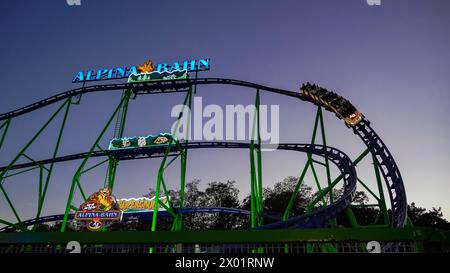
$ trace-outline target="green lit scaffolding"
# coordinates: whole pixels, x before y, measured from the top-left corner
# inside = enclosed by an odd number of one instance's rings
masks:
[[[37,169],[38,183],[38,201],[35,219],[40,218],[43,210],[50,180],[52,175],[71,106],[81,104],[81,94],[66,97],[57,109],[11,161],[0,172],[0,190],[15,219],[15,223],[0,218],[0,223],[25,233],[32,233],[36,231],[37,224],[32,225],[31,229],[25,225],[10,197],[4,187],[5,179],[32,171]],[[83,158],[73,177],[68,196],[60,229],[60,233],[65,233],[69,221],[69,215],[78,210],[78,206],[73,203],[74,195],[79,192],[85,202],[87,198],[81,182],[82,176],[107,163],[107,170],[103,187],[109,187],[112,191],[115,185],[116,173],[120,160],[111,155],[99,144],[115,120],[114,137],[121,138],[124,134],[129,104],[130,100],[135,99],[137,93],[133,88],[124,89],[118,104],[88,151]],[[356,167],[364,158],[371,156],[377,189],[373,191],[362,179],[358,178],[359,185],[366,190],[375,201],[371,204],[364,204],[352,205],[345,209],[345,214],[351,224],[352,229],[341,229],[343,233],[353,230],[373,229],[378,231],[386,229],[386,234],[393,234],[393,228],[384,195],[382,178],[380,172],[380,163],[368,146],[353,162]],[[171,232],[184,232],[183,215],[174,208],[172,202],[165,204],[159,201],[161,193],[170,201],[169,192],[164,178],[165,170],[179,158],[180,162],[180,197],[179,209],[184,208],[185,198],[186,173],[188,154],[188,137],[182,142],[169,142],[163,154],[156,178],[155,191],[155,201],[151,224],[151,232],[156,233],[164,231],[157,231],[158,211],[161,205],[173,218]],[[252,130],[249,149],[250,171],[250,228],[256,228],[264,225],[263,177],[262,164],[262,148],[260,126],[260,88],[256,87],[255,112],[253,116]],[[322,161],[315,159],[312,154],[308,153],[306,162],[301,170],[294,189],[282,216],[283,222],[292,217],[292,208],[307,174],[309,170],[319,193],[306,207],[306,213],[311,213],[314,209],[326,206],[334,202],[333,189],[342,179],[341,175],[332,180],[330,166],[327,157]],[[58,130],[57,139],[52,150],[52,157],[48,163],[36,160],[27,154],[29,148],[35,141],[61,113],[62,117]],[[317,106],[310,144],[320,144],[327,147],[327,140],[322,110],[322,106]],[[197,93],[197,85],[195,80],[186,85],[183,107],[172,131],[173,136],[178,129],[183,115],[187,112],[187,124],[190,125],[190,111],[183,111],[191,108],[193,95]],[[321,239],[314,243],[307,243],[315,240],[311,237],[302,239],[306,244],[306,252],[339,252],[334,241],[330,238],[326,240]],[[372,225],[364,226],[359,224],[353,212],[353,207],[378,207],[378,214]],[[3,146],[13,118],[8,118],[3,120],[0,126],[0,151]],[[89,160],[98,152],[104,153],[108,158],[100,162],[88,167]],[[318,168],[324,168],[326,173],[326,186],[322,186],[319,181]],[[24,168],[14,168],[19,160],[24,158],[29,161],[31,166]],[[234,238],[243,238],[235,234],[220,231],[220,236],[217,240],[227,241],[227,234]],[[267,233],[271,230],[252,234],[262,242],[266,241]],[[330,219],[329,224],[332,229],[339,230],[337,219]],[[263,246],[252,247],[252,252],[267,252]],[[360,239],[359,248],[363,253],[366,247],[361,241],[368,241],[368,238]],[[283,252],[290,252],[290,246],[286,241],[283,245]],[[414,228],[409,221],[405,228],[409,231]],[[423,250],[421,242],[417,242],[417,249]],[[0,235],[0,243],[9,241]],[[317,230],[321,234],[329,234],[330,231],[323,231]],[[174,241],[168,240],[168,245],[176,245]],[[150,252],[154,251],[154,247],[148,247]],[[107,231],[108,227],[103,227],[103,231]],[[284,231],[272,231],[278,234]],[[212,234],[215,232],[211,231],[204,234]],[[307,236],[318,236],[311,233]],[[173,150],[178,151],[174,156]],[[293,231],[286,230],[286,234]],[[392,238],[387,235],[386,240]],[[249,231],[240,231],[244,234]],[[351,234],[346,233],[350,239]],[[190,130],[186,130],[188,135]]]

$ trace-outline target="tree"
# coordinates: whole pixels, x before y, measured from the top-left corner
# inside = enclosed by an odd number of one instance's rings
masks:
[[[193,181],[186,183],[185,194],[184,207],[191,208],[200,207],[204,207],[207,202],[207,198],[205,192],[199,190],[198,185],[202,181],[198,179],[194,179]],[[184,226],[186,230],[204,230],[208,229],[208,225],[209,217],[208,215],[200,214],[187,214],[183,216],[183,220]]]
[[[240,204],[238,195],[239,191],[235,185],[235,181],[217,182],[216,181],[208,183],[206,189],[203,191],[199,189],[200,180],[196,179],[185,184],[184,208],[215,207],[238,208]],[[225,230],[241,228],[243,220],[239,216],[235,215],[216,213],[193,213],[193,214],[183,214],[183,222],[185,230],[205,230],[220,229]],[[169,191],[168,193],[171,198],[172,205],[177,209],[180,205],[180,191]],[[158,220],[158,230],[166,230],[170,229],[171,220],[170,222],[164,219]],[[151,198],[155,193],[154,189],[149,189],[149,193],[143,196]]]
[[[277,183],[272,187],[267,187],[263,189],[263,207],[264,211],[276,212],[280,214],[280,217],[283,214],[295,189],[297,182],[297,178],[290,176]],[[294,201],[291,211],[291,215],[298,215],[304,213],[307,204],[311,201],[312,191],[311,187],[302,184],[299,190]],[[250,209],[250,196],[248,195],[243,201],[242,209]]]
[[[206,201],[207,199],[206,206],[209,207],[217,207],[234,208],[238,208],[240,205],[239,196],[238,198],[239,190],[235,186],[235,181],[228,181],[224,183],[222,182],[214,182],[208,183],[208,187],[205,189]],[[211,216],[209,229],[215,229],[226,230],[239,228],[239,216],[231,214],[222,214],[212,214]]]
[[[236,181],[219,182],[215,181],[208,183],[204,191],[199,188],[201,180],[195,179],[185,184],[184,208],[213,207],[238,208],[250,210],[250,197],[248,194],[241,203],[238,196],[240,191],[235,187]],[[184,230],[219,230],[248,229],[250,225],[250,217],[246,215],[240,215],[220,213],[194,213],[183,215]],[[296,188],[298,178],[289,176],[270,187],[263,188],[263,211],[272,212],[280,221]],[[433,208],[428,211],[424,208],[416,207],[415,202],[408,206],[408,215],[414,226],[431,227],[450,230],[450,223],[444,219],[441,208]],[[300,215],[306,213],[306,207],[319,196],[319,192],[314,192],[310,186],[301,185],[294,199],[289,216]],[[352,211],[359,225],[384,224],[383,218],[378,208],[358,206],[352,207]],[[108,230],[150,230],[152,220],[134,220],[129,222],[114,223]],[[164,218],[158,216],[157,225],[157,230],[170,230],[173,221],[170,217]],[[369,200],[365,192],[356,190],[352,204],[357,205],[367,204]],[[168,190],[172,206],[176,209],[180,207],[180,191]],[[352,227],[348,216],[345,211],[337,215],[337,222],[339,226]],[[42,224],[37,227],[37,231],[58,231],[60,227],[60,221],[52,225]],[[328,194],[315,205],[316,209],[330,204]],[[340,189],[333,189],[334,200],[341,198],[344,190]],[[151,198],[155,196],[155,190],[150,188],[148,193],[143,196]],[[69,225],[66,231],[76,231],[80,229],[75,225]],[[265,225],[276,220],[267,217],[264,220]],[[160,196],[165,196],[161,190]]]
[[[432,209],[427,212],[425,208],[420,207],[416,207],[414,202],[408,205],[408,215],[413,225],[418,226],[427,227],[431,227],[448,230],[450,229],[450,224],[447,220],[443,218],[443,214],[441,210],[441,207],[437,208],[433,207]]]

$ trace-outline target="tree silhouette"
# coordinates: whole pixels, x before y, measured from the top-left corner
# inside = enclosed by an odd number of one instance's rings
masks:
[[[200,180],[195,179],[185,184],[185,194],[184,207],[188,208],[209,207],[215,207],[238,208],[250,210],[250,198],[248,194],[241,202],[238,197],[239,191],[235,181],[220,182],[216,181],[208,183],[204,191],[199,188]],[[246,216],[220,213],[200,213],[196,214],[187,214],[183,215],[184,230],[221,230],[248,229],[250,225],[250,217]],[[280,220],[295,189],[297,181],[296,177],[289,176],[270,187],[263,188],[263,207],[265,212],[273,212]],[[416,207],[415,202],[408,206],[408,216],[414,226],[429,227],[450,230],[450,224],[443,216],[441,208],[434,208],[430,210],[420,207]],[[318,196],[318,192],[314,192],[310,186],[302,185],[294,200],[290,216],[304,214],[308,204]],[[352,208],[353,213],[359,225],[384,224],[378,208],[357,206]],[[134,220],[126,222],[114,223],[108,230],[120,231],[150,230],[151,220]],[[59,231],[60,221],[53,224],[38,224],[36,231],[46,232],[53,231]],[[359,205],[366,204],[369,200],[366,194],[361,191],[356,191],[354,197],[353,204]],[[157,224],[157,230],[170,230],[172,223],[172,218],[159,218]],[[168,194],[174,208],[178,208],[180,204],[180,191],[169,190]],[[337,224],[341,227],[352,227],[345,211],[337,216]],[[83,229],[73,223],[68,226],[67,231],[79,231]],[[334,198],[338,199],[343,193],[343,189],[333,189]],[[155,195],[155,189],[149,189],[149,193],[142,195],[151,198]],[[321,199],[314,207],[319,208],[324,205]],[[264,223],[276,221],[266,217]],[[328,197],[324,197],[325,204],[329,204]],[[164,196],[162,191],[159,196]]]
[[[413,225],[437,228],[441,229],[450,230],[450,224],[444,217],[443,219],[443,214],[440,207],[436,209],[435,207],[427,212],[425,208],[420,207],[416,207],[414,202],[408,205],[408,215]]]

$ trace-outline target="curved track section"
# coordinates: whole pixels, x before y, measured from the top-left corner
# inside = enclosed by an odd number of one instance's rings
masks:
[[[246,87],[275,93],[297,98],[304,101],[308,101],[297,92],[274,88],[244,81],[230,79],[216,78],[202,78],[198,79],[187,79],[171,81],[165,81],[141,83],[131,83],[109,84],[89,86],[70,90],[37,102],[16,110],[5,113],[0,115],[0,121],[10,119],[41,108],[56,102],[75,96],[81,95],[87,93],[128,89],[133,91],[135,95],[185,92],[191,85],[221,84]],[[370,123],[365,117],[361,122],[351,127],[355,134],[359,136],[379,162],[388,191],[391,203],[392,212],[392,226],[397,227],[402,227],[406,224],[407,214],[407,205],[406,194],[402,178],[394,159],[388,149],[370,125]]]
[[[167,93],[186,92],[189,87],[193,85],[222,84],[254,88],[295,97],[299,97],[297,92],[290,91],[261,85],[249,82],[231,79],[217,78],[200,78],[198,79],[187,79],[171,81],[162,81],[139,83],[129,83],[109,84],[89,86],[74,89],[60,93],[24,107],[0,115],[0,121],[19,116],[65,99],[83,94],[96,92],[120,90],[128,89],[133,91],[136,95],[153,94]]]
[[[395,161],[394,161],[393,157],[381,139],[371,127],[369,121],[364,117],[362,121],[353,127],[354,133],[358,135],[370,149],[372,154],[375,156],[380,166],[380,170],[386,183],[389,193],[392,210],[392,224],[396,227],[402,227],[406,224],[407,218],[407,206],[406,193],[401,175]]]
[[[264,229],[277,228],[300,227],[305,228],[326,226],[328,220],[334,218],[348,206],[352,202],[354,193],[356,189],[357,175],[351,160],[346,154],[334,148],[320,145],[306,144],[279,144],[278,150],[295,151],[321,156],[328,159],[336,165],[340,171],[343,178],[344,188],[344,192],[342,196],[332,204],[317,210],[309,214],[294,217],[286,221],[280,221],[276,223],[259,227]],[[112,156],[120,160],[144,158],[161,156],[167,148],[163,146],[148,147],[110,151],[106,151],[96,156]],[[249,148],[250,144],[246,143],[226,142],[193,142],[191,143],[182,143],[181,146],[188,149],[217,148]],[[49,218],[45,217],[26,221],[22,223],[32,224],[58,220],[58,216],[51,216]],[[202,208],[203,212],[199,209],[190,209],[186,213],[214,212],[212,208]],[[229,211],[222,210],[216,212],[235,213],[241,214],[245,211],[236,209],[228,209]],[[171,152],[172,157],[180,152],[177,147],[172,147]],[[81,159],[86,153],[70,156],[68,157]],[[52,162],[61,162],[59,157],[51,161]],[[37,165],[44,161],[32,162]],[[2,231],[8,231],[5,227]]]
[[[175,213],[185,214],[208,213],[221,213],[248,216],[252,213],[250,211],[241,209],[234,208],[216,207],[203,207],[189,208],[187,207],[182,209],[174,208]],[[23,226],[27,227],[38,224],[42,224],[57,221],[62,221],[64,217],[64,214],[58,214],[27,220],[22,222]],[[151,221],[152,219],[153,211],[145,211],[141,212],[125,212],[122,217],[122,221],[142,220]],[[281,219],[281,215],[276,216],[270,212],[264,213],[264,217],[270,218],[278,221]],[[158,211],[158,217],[168,218],[172,216],[166,211]],[[14,227],[9,226],[0,229],[0,232],[12,232],[15,230]],[[73,220],[75,214],[68,214],[68,220]]]

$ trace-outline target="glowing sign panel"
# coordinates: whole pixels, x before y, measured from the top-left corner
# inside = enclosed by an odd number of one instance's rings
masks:
[[[128,78],[132,75],[137,75],[140,73],[158,72],[164,75],[166,72],[185,71],[189,72],[198,71],[205,71],[210,69],[209,59],[201,58],[202,59],[187,60],[180,62],[175,62],[171,64],[165,63],[160,63],[155,66],[151,60],[146,61],[143,65],[126,67],[122,66],[121,67],[103,68],[97,70],[79,71],[74,77],[72,82],[74,83],[94,81],[105,80],[110,80]],[[156,73],[155,75],[151,77],[156,77]]]
[[[147,73],[142,73],[135,75],[136,74],[131,74],[128,79],[128,83],[143,82],[153,81],[166,80],[171,80],[186,79],[188,74],[187,75],[187,70],[176,70],[178,71],[166,72],[168,71],[162,72],[155,71]]]
[[[125,149],[130,148],[138,148],[155,146],[162,145],[167,145],[170,143],[176,142],[177,140],[172,134],[166,133],[161,133],[155,136],[153,135],[134,137],[115,138],[110,141],[109,150]]]
[[[111,193],[111,188],[103,188],[96,192],[91,194],[87,200],[80,206],[78,211],[75,214],[74,219],[82,223],[91,231],[98,231],[104,226],[110,225],[114,222],[121,221],[124,213],[153,211],[155,207],[155,197],[151,198],[144,197],[136,198],[130,198],[116,199]],[[159,202],[164,205],[169,206],[170,198],[160,197]],[[158,206],[160,211],[165,211],[164,207]]]
[[[155,198],[153,198],[142,197],[138,198],[118,199],[117,202],[119,209],[124,212],[130,212],[149,211],[153,210],[155,205]],[[161,197],[160,199],[159,197],[159,202],[168,205],[169,200],[165,197]],[[160,211],[165,210],[164,208],[159,208]]]
[[[104,188],[90,195],[88,199],[81,205],[75,215],[74,219],[83,222],[87,222],[87,227],[89,230],[96,231],[100,230],[106,224],[110,224],[115,221],[121,221],[122,216],[122,212],[118,210],[117,203],[115,199],[111,194],[111,188]]]

